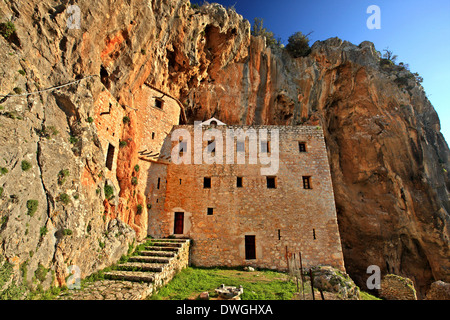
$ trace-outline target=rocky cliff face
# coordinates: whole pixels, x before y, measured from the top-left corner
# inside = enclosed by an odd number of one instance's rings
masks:
[[[423,91],[406,70],[393,66],[383,66],[373,45],[367,41],[357,46],[335,38],[315,43],[309,56],[293,60],[285,51],[266,48],[264,39],[250,36],[250,23],[235,12],[213,4],[194,10],[186,0],[122,1],[79,1],[81,29],[67,29],[68,2],[15,0],[0,3],[1,21],[12,20],[17,31],[8,38],[0,37],[0,94],[32,92],[77,80],[76,84],[36,95],[0,97],[0,166],[5,169],[0,177],[1,197],[0,253],[17,267],[28,266],[28,281],[40,266],[54,270],[58,284],[65,283],[67,265],[78,265],[86,275],[118,259],[135,237],[142,238],[140,228],[133,230],[114,216],[102,214],[105,210],[103,185],[104,155],[89,117],[95,114],[94,104],[102,91],[108,90],[124,108],[134,107],[137,89],[145,82],[183,101],[189,122],[215,117],[229,124],[312,124],[322,126],[326,136],[347,272],[364,289],[368,265],[379,265],[384,273],[396,273],[413,279],[421,293],[435,280],[450,281],[449,223],[450,151],[440,131],[438,116]],[[127,138],[144,133],[137,129],[116,134]],[[37,199],[37,209],[32,215],[26,204]],[[137,155],[127,152],[120,155],[121,162]],[[131,176],[130,169],[123,165],[120,176]],[[31,163],[31,169],[22,170],[22,160]],[[128,197],[132,192],[122,192],[119,196]],[[52,281],[50,272],[45,284]]]

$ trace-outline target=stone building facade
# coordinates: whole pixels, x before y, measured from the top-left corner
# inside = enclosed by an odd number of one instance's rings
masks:
[[[132,104],[135,108],[122,105],[106,90],[102,91],[95,103],[93,118],[100,144],[104,154],[104,162],[106,166],[103,176],[105,185],[113,186],[114,196],[109,201],[105,201],[105,212],[113,218],[117,217],[132,227],[140,240],[147,236],[148,222],[148,216],[147,195],[152,193],[151,187],[152,177],[155,173],[166,169],[158,165],[165,162],[160,153],[164,142],[174,126],[179,124],[180,120],[184,121],[184,115],[182,105],[178,100],[147,84],[143,84],[134,94]],[[141,205],[141,212],[137,213],[137,205]],[[132,179],[137,179],[134,184]],[[133,176],[128,176],[131,172]]]
[[[150,169],[147,200],[151,205],[149,212],[149,235],[156,237],[172,236],[192,239],[191,260],[194,265],[205,266],[240,266],[247,265],[282,270],[286,270],[293,253],[301,253],[304,268],[324,263],[345,270],[337,220],[333,190],[325,143],[322,128],[309,126],[230,126],[205,123],[197,126],[189,125],[175,126],[165,140],[161,150],[161,158],[171,158],[169,162],[155,166]],[[247,135],[244,143],[242,136],[231,138],[230,131]]]

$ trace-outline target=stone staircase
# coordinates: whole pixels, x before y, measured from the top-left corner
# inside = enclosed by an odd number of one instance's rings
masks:
[[[189,262],[189,254],[190,240],[186,239],[151,239],[151,246],[146,246],[144,250],[139,251],[137,255],[131,256],[126,263],[120,264],[116,267],[116,270],[105,273],[105,278],[113,280],[121,280],[134,282],[147,283],[155,290],[159,287],[163,286],[171,280],[173,276],[184,268],[188,266]]]
[[[190,239],[151,239],[145,248],[138,247],[132,256],[128,258],[127,262],[115,266],[113,271],[105,272],[104,279],[90,283],[84,288],[79,290],[68,290],[59,295],[56,299],[61,300],[142,300],[150,296],[162,286],[166,284],[180,271],[189,265],[189,257]]]

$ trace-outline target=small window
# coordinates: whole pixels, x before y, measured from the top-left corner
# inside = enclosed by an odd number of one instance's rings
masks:
[[[179,156],[182,157],[187,150],[187,142],[185,141],[180,141],[179,144]]]
[[[268,141],[262,141],[261,144],[261,153],[270,153],[270,142]]]
[[[115,147],[113,145],[109,144],[107,153],[106,166],[110,171],[112,170],[114,157],[115,151]]]
[[[152,140],[156,139],[155,138],[155,132],[152,132]]]
[[[302,142],[299,142],[299,151],[300,153],[304,153],[307,152],[306,149],[306,143]]]
[[[207,208],[207,215],[211,216],[212,215],[214,214],[214,208]]]
[[[205,177],[204,180],[204,189],[210,189],[211,187],[211,178],[209,177]]]
[[[270,189],[276,189],[276,177],[266,177],[267,181],[267,188]]]
[[[159,178],[158,177],[157,186],[158,191],[160,188],[161,179]]]
[[[209,140],[208,142],[207,151],[213,155],[215,154],[216,143],[214,139],[213,140]]]
[[[164,104],[164,100],[156,98],[155,101],[155,107],[161,109],[163,109]]]
[[[237,177],[237,188],[243,188],[243,178],[241,177]]]
[[[243,141],[237,141],[236,146],[236,150],[238,153],[242,153],[245,152],[245,142]]]
[[[316,233],[314,228],[313,231],[313,240],[316,240]]]
[[[311,177],[305,176],[303,178],[303,188],[306,189],[312,189],[311,184]]]

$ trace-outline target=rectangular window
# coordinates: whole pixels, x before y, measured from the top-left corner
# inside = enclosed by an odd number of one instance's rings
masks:
[[[239,153],[244,153],[245,151],[245,142],[243,141],[237,141],[236,146],[236,152]]]
[[[270,142],[268,141],[262,141],[261,144],[261,153],[270,153]]]
[[[114,157],[115,151],[115,147],[113,145],[109,144],[107,153],[106,166],[110,171],[112,170]]]
[[[213,155],[215,154],[215,150],[216,144],[215,140],[209,140],[208,142],[207,151]]]
[[[304,176],[303,179],[303,188],[306,189],[312,189],[311,182],[311,177],[307,176]]]
[[[179,156],[182,157],[185,151],[186,153],[187,151],[187,142],[185,141],[180,141],[179,144]]]
[[[152,140],[156,139],[155,138],[155,132],[152,132]]]
[[[155,101],[155,107],[161,109],[163,109],[164,101],[164,100],[156,98]]]
[[[207,211],[207,215],[211,215],[210,216],[214,214],[214,208],[208,208]]]
[[[299,142],[299,151],[300,153],[304,153],[307,152],[306,149],[306,143],[302,142]]]
[[[160,189],[160,185],[161,179],[159,178],[158,177],[157,186],[158,191]]]
[[[210,189],[211,187],[211,178],[209,177],[205,177],[204,180],[204,189]]]
[[[267,181],[267,188],[270,189],[276,189],[276,177],[266,177]]]
[[[256,251],[255,236],[253,235],[246,235],[245,238],[245,259],[248,260],[255,260],[256,258]]]
[[[241,177],[237,177],[237,188],[243,188],[243,178]]]

